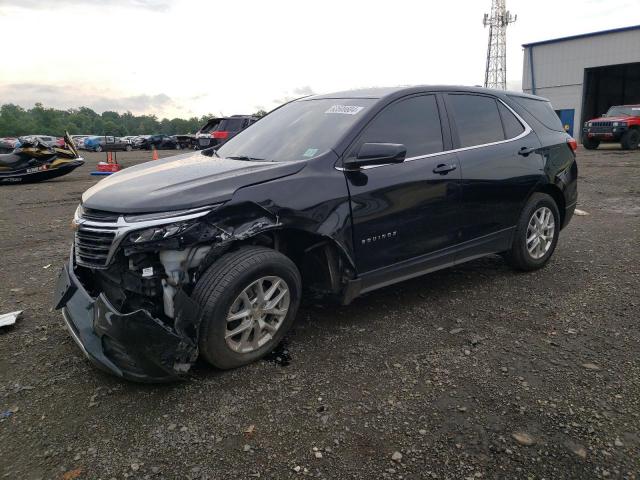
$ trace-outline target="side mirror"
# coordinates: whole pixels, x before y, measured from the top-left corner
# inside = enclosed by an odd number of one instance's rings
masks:
[[[379,165],[404,162],[406,155],[406,148],[403,144],[383,143],[364,143],[360,148],[355,158],[349,158],[344,160],[344,168],[348,170],[355,170],[364,166],[375,165]]]

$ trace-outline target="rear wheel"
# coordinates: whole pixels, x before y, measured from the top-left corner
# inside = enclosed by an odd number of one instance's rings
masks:
[[[282,339],[294,321],[300,301],[301,291],[301,277],[296,265],[287,257],[276,251],[262,247],[245,247],[221,257],[205,272],[196,285],[192,295],[202,308],[199,346],[202,357],[214,366],[223,369],[235,368],[253,362],[273,350]]]
[[[95,147],[95,152],[101,152],[103,150],[101,146],[102,145],[99,145]]]
[[[626,150],[633,150],[638,149],[640,142],[640,130],[636,129],[631,129],[625,133],[622,137],[621,142],[622,148]]]
[[[541,193],[534,193],[523,209],[515,231],[511,249],[505,253],[505,257],[508,263],[516,269],[526,271],[535,270],[543,267],[550,259],[555,249],[558,239],[560,227],[560,215],[556,204],[551,196]]]
[[[595,139],[591,138],[585,136],[582,141],[583,146],[588,150],[592,150],[597,149],[600,144],[600,141]]]
[[[126,145],[125,148],[126,151],[128,152],[132,150],[132,146],[130,145]]]

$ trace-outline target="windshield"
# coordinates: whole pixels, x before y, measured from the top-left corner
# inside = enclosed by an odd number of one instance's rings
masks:
[[[332,149],[345,132],[362,116],[365,110],[377,101],[373,99],[319,99],[296,101],[285,105],[269,114],[225,143],[216,153],[221,157],[236,157],[244,159],[257,159],[269,161],[286,161],[307,160],[321,155]]]
[[[640,106],[615,106],[611,107],[605,116],[607,117],[628,116],[640,116]]]

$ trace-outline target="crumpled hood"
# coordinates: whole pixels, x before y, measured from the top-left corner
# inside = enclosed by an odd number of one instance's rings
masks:
[[[228,201],[238,188],[279,178],[296,173],[306,166],[304,162],[254,162],[206,156],[199,152],[179,155],[130,167],[101,181],[86,191],[82,197],[83,205],[88,208],[121,213],[146,213],[186,209]]]

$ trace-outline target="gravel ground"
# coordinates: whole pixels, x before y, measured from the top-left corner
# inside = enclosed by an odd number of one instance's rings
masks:
[[[0,330],[0,474],[9,479],[156,479],[334,478],[445,479],[505,478],[637,478],[640,467],[640,328],[637,323],[640,312],[640,153],[610,149],[588,152],[579,150],[580,206],[589,216],[577,216],[561,235],[557,251],[546,269],[528,274],[513,273],[499,257],[491,257],[374,292],[346,307],[304,306],[288,339],[289,365],[266,360],[238,370],[222,372],[198,364],[190,381],[162,386],[144,386],[121,381],[91,368],[65,330],[59,313],[50,309],[55,278],[68,253],[71,232],[69,223],[81,193],[97,180],[87,174],[101,155],[87,154],[89,163],[69,176],[36,185],[1,187],[0,246],[5,256],[0,268],[0,313],[23,308],[24,314],[15,326]],[[150,158],[149,151],[118,155],[125,166]]]

